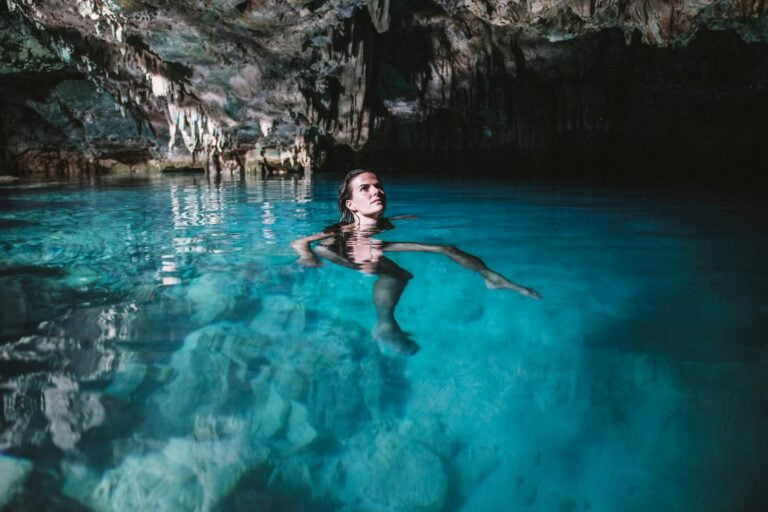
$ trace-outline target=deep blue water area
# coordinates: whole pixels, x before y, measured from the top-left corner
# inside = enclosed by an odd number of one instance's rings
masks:
[[[371,289],[377,277],[327,262],[317,269],[300,266],[289,243],[335,222],[335,181],[322,179],[222,181],[182,176],[0,187],[0,503],[6,510],[181,511],[559,511],[748,511],[768,508],[768,234],[764,212],[755,202],[635,190],[410,178],[385,180],[389,215],[416,215],[377,235],[381,240],[453,245],[482,259],[490,268],[541,293],[541,301],[485,287],[482,277],[438,253],[392,252],[387,256],[413,275],[396,309],[397,320],[422,349],[410,358],[382,351],[370,333],[376,321]]]

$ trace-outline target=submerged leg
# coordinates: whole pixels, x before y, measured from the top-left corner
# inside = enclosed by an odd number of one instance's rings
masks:
[[[404,333],[395,319],[394,312],[404,289],[412,275],[390,260],[384,258],[378,262],[377,271],[377,278],[373,287],[373,301],[377,315],[377,322],[372,331],[374,337],[382,347],[399,354],[406,355],[411,355],[419,351],[419,346]]]
[[[511,281],[502,275],[492,270],[479,258],[463,251],[455,247],[448,246],[443,253],[458,264],[464,267],[478,272],[483,278],[487,287],[491,289],[507,289],[512,290],[524,296],[539,299],[540,295],[535,290],[517,284]]]
[[[453,261],[465,268],[475,271],[480,274],[483,278],[487,287],[491,289],[510,289],[524,296],[539,299],[540,295],[535,290],[517,284],[511,281],[502,275],[492,270],[479,258],[471,254],[465,252],[455,247],[435,244],[426,244],[406,242],[389,242],[384,245],[384,251],[406,252],[411,251],[440,253],[448,257]]]

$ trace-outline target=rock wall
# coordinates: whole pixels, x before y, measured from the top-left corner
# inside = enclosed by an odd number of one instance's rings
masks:
[[[758,107],[747,112],[745,144],[755,147],[764,141],[750,130],[765,108],[766,64],[764,57],[768,30],[764,0],[609,1],[405,0],[231,0],[166,2],[157,0],[7,0],[0,10],[0,87],[3,91],[0,140],[3,174],[83,168],[92,170],[143,165],[188,165],[235,170],[263,163],[266,150],[282,156],[277,164],[298,168],[340,165],[339,154],[349,161],[371,161],[395,167],[401,162],[456,162],[492,166],[499,162],[557,168],[553,154],[579,152],[586,168],[599,159],[606,166],[616,158],[609,149],[673,130],[692,120],[683,116],[704,109],[711,118],[693,137],[695,149],[708,147],[725,135],[717,122],[724,114],[729,131],[746,103]],[[674,116],[664,110],[681,97],[698,97],[700,103]],[[673,152],[685,141],[659,139],[642,150]],[[731,78],[734,66],[740,69],[725,89],[705,77],[715,73]],[[113,111],[126,117],[117,123]]]
[[[659,48],[644,44],[638,31],[628,45],[619,30],[605,30],[558,43],[522,38],[513,33],[495,30],[486,38],[477,35],[485,26],[465,24],[450,43],[439,36],[443,31],[425,30],[424,37],[408,46],[419,48],[423,57],[378,67],[377,133],[354,159],[357,163],[376,162],[392,170],[438,169],[471,173],[493,172],[544,173],[559,177],[590,174],[607,179],[629,175],[675,179],[671,174],[715,178],[725,169],[724,179],[763,168],[768,161],[764,147],[768,141],[761,127],[768,112],[766,98],[768,65],[766,44],[747,44],[735,32],[702,30],[685,46]],[[389,84],[413,81],[423,84],[421,89],[398,89]],[[473,56],[468,59],[455,59],[456,54]],[[458,52],[459,45],[473,48]]]

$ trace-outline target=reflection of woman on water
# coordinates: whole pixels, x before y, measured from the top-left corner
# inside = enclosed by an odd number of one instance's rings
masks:
[[[401,330],[394,316],[394,310],[405,287],[412,275],[385,256],[384,252],[398,252],[413,251],[441,253],[462,266],[480,273],[489,288],[513,290],[527,297],[541,298],[535,290],[518,285],[487,267],[482,260],[452,246],[406,242],[385,242],[372,237],[376,234],[394,227],[383,215],[386,205],[386,197],[380,181],[374,172],[359,169],[349,172],[339,187],[338,203],[341,214],[340,222],[317,234],[295,240],[291,245],[299,255],[299,263],[312,267],[321,265],[318,256],[340,265],[377,276],[373,289],[373,299],[378,319],[372,332],[375,339],[386,348],[401,354],[414,354],[420,347]],[[309,245],[315,241],[320,242],[313,248]],[[404,219],[408,217],[395,217],[390,220]]]

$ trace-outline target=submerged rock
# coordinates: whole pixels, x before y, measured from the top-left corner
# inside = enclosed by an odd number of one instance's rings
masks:
[[[4,413],[5,428],[0,433],[0,444],[7,447],[29,444],[39,445],[49,439],[58,447],[64,450],[73,450],[85,432],[103,424],[106,419],[101,393],[87,388],[88,384],[109,382],[123,363],[133,362],[133,357],[113,348],[105,346],[98,338],[82,340],[65,337],[36,335],[25,337],[0,347],[0,361],[13,364],[18,368],[18,374],[7,380],[3,379],[2,384],[7,391]]]
[[[210,414],[224,409],[234,399],[246,400],[254,392],[252,380],[266,370],[267,361],[263,355],[271,343],[270,339],[262,336],[243,326],[226,322],[206,326],[186,336],[183,346],[172,356],[171,365],[176,373],[175,378],[153,399],[168,422],[181,426],[188,422],[190,417],[196,413]]]
[[[446,433],[406,425],[391,416],[385,395],[405,394],[405,388],[382,389],[398,379],[399,366],[390,366],[374,344],[361,342],[366,330],[354,323],[347,329],[292,330],[289,324],[296,314],[305,319],[303,307],[282,297],[268,303],[259,316],[286,328],[282,331],[263,321],[249,324],[218,322],[191,332],[168,362],[167,383],[148,398],[132,437],[116,442],[112,448],[113,467],[104,473],[76,462],[65,466],[67,494],[98,512],[125,510],[213,510],[220,503],[234,503],[249,479],[254,479],[248,491],[258,497],[269,496],[298,510],[338,506],[354,510],[389,510],[425,512],[442,510],[449,478],[441,459],[454,443]],[[116,384],[115,396],[134,385],[129,381]]]
[[[342,456],[341,461],[346,476],[341,493],[357,510],[396,510],[406,512],[426,512],[442,510],[448,483],[448,478],[442,462],[436,454],[418,442],[407,439],[395,433],[384,432],[372,438],[368,436],[357,437],[355,446]]]
[[[242,294],[242,285],[227,274],[219,273],[208,273],[194,280],[187,289],[186,294],[187,299],[193,304],[195,321],[199,324],[206,324],[222,316],[234,308],[237,297]]]
[[[83,432],[101,424],[106,420],[106,414],[98,393],[86,392],[81,391],[75,382],[64,376],[55,376],[51,379],[53,385],[43,391],[43,400],[45,408],[45,414],[49,421],[51,437],[54,444],[64,450],[72,450],[79,440]]]
[[[296,401],[291,401],[291,410],[288,423],[288,429],[286,435],[287,438],[295,449],[300,449],[312,443],[317,437],[317,431],[312,427],[306,406]]]
[[[8,503],[15,493],[19,491],[32,470],[32,464],[25,460],[15,458],[0,454],[0,507],[4,506]]]
[[[254,413],[252,428],[256,434],[262,437],[269,438],[274,436],[285,427],[286,421],[291,410],[291,405],[289,401],[283,397],[271,386],[269,396],[266,403],[263,408]]]
[[[269,331],[289,336],[298,336],[302,334],[306,327],[306,309],[304,305],[285,295],[270,295],[263,298],[262,309],[257,316],[253,319],[252,327],[259,330]]]
[[[209,511],[234,486],[245,470],[266,462],[269,450],[248,442],[242,437],[246,431],[241,422],[235,422],[236,430],[223,436],[204,439],[176,438],[169,441],[162,450],[143,455],[131,455],[124,460],[121,465],[108,471],[97,482],[86,471],[78,475],[74,471],[65,489],[68,494],[82,501],[98,512],[113,512],[129,510],[184,511]]]
[[[34,274],[29,273],[18,275],[0,275],[0,322],[8,334],[12,334],[15,326],[19,328],[19,335],[28,333],[22,330],[25,323],[39,323],[61,312],[64,308],[60,305],[65,301],[66,289],[58,282],[45,275],[46,268],[44,267]]]
[[[294,400],[303,401],[306,397],[308,386],[306,375],[301,371],[284,368],[278,371],[275,377],[275,384],[282,396]]]

